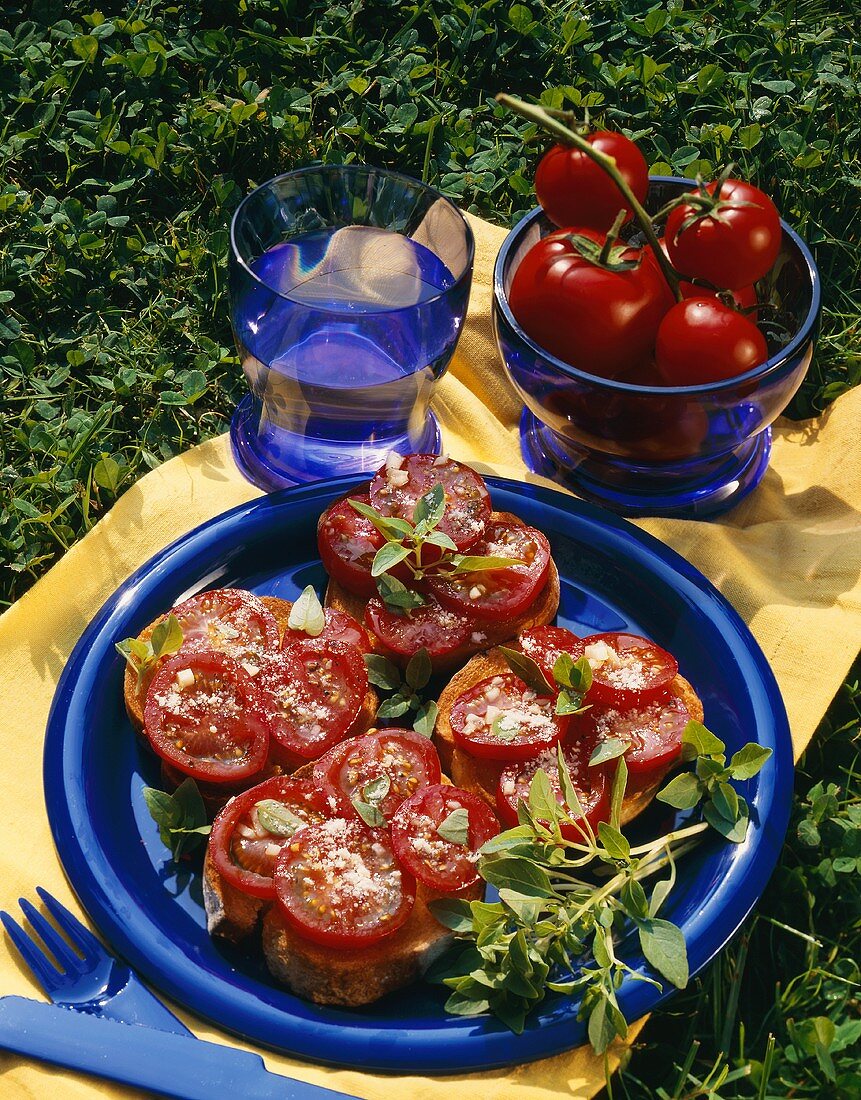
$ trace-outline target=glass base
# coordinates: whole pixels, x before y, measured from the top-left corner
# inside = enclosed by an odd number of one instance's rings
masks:
[[[768,464],[771,448],[771,429],[766,429],[725,455],[699,463],[689,462],[660,470],[578,448],[562,440],[525,408],[520,423],[522,456],[530,470],[562,484],[583,498],[623,515],[702,519],[720,515],[738,504],[762,479]]]
[[[230,436],[233,455],[238,468],[249,481],[268,492],[321,479],[353,474],[373,473],[381,466],[390,451],[440,454],[442,443],[440,429],[435,416],[429,412],[421,430],[384,438],[373,438],[361,441],[328,440],[272,428],[266,435],[261,434],[261,411],[251,394],[247,394],[238,405],[231,421]]]

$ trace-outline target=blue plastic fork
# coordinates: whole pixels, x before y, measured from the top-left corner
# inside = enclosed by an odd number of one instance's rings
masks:
[[[140,1024],[184,1035],[193,1034],[168,1008],[151,993],[128,966],[107,952],[98,939],[67,909],[43,888],[37,886],[36,891],[49,913],[69,939],[69,944],[45,917],[25,898],[18,901],[28,922],[56,961],[58,969],[25,930],[7,912],[0,912],[0,920],[15,946],[49,998],[56,1004],[127,1023]]]

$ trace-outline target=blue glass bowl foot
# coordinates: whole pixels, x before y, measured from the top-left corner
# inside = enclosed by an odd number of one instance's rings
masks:
[[[327,440],[307,434],[301,435],[261,424],[261,405],[248,393],[239,404],[231,420],[230,435],[233,457],[239,469],[248,480],[268,493],[300,484],[343,475],[371,474],[383,464],[388,453],[393,450],[402,453],[418,452],[440,454],[442,445],[441,433],[436,417],[429,412],[423,426],[419,430],[388,437],[353,442],[341,439]]]
[[[521,449],[524,461],[530,470],[565,486],[581,497],[622,515],[701,519],[717,516],[732,508],[758,485],[767,469],[771,448],[771,428],[766,429],[725,455],[707,462],[691,463],[683,470],[677,467],[671,475],[650,471],[639,465],[575,447],[565,442],[525,408],[520,423]]]

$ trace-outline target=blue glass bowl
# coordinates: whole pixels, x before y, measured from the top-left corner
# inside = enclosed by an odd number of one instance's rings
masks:
[[[523,458],[531,469],[564,484],[583,497],[623,514],[703,518],[720,514],[736,504],[759,483],[767,467],[771,445],[770,426],[797,391],[811,362],[820,309],[820,279],[813,257],[799,236],[782,221],[783,239],[775,287],[784,314],[792,319],[793,336],[764,363],[743,375],[718,383],[686,387],[637,385],[590,375],[550,355],[527,336],[512,314],[507,297],[515,271],[531,245],[556,228],[538,208],[527,215],[512,229],[499,251],[494,274],[493,323],[498,346],[507,372],[525,405],[520,427]],[[652,212],[695,182],[681,177],[652,177],[646,207]]]

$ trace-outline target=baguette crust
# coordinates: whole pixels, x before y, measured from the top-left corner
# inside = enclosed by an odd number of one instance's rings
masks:
[[[557,613],[560,596],[560,580],[557,568],[551,556],[546,583],[534,602],[519,617],[500,623],[485,623],[477,624],[475,633],[481,637],[481,641],[464,645],[444,656],[433,660],[434,672],[439,673],[449,673],[459,668],[472,657],[491,647],[514,637],[522,631],[531,627],[550,623]],[[360,622],[364,622],[364,613],[367,601],[364,597],[350,593],[334,579],[330,578],[325,598],[325,605],[349,613]],[[401,666],[405,666],[410,658],[394,653],[369,631],[374,650]],[[525,526],[524,522],[515,515],[505,512],[493,512],[492,521],[503,521]]]
[[[499,777],[509,762],[475,757],[457,747],[449,719],[453,705],[459,696],[484,679],[511,670],[498,648],[472,658],[452,679],[439,697],[439,713],[433,738],[444,770],[450,774],[455,785],[479,795],[496,812],[496,793]],[[648,776],[647,782],[630,775],[620,817],[620,824],[627,824],[647,808],[666,776],[677,764],[672,763]],[[702,722],[703,718],[703,707],[691,684],[678,674],[670,687],[671,693],[683,701],[692,719]]]

